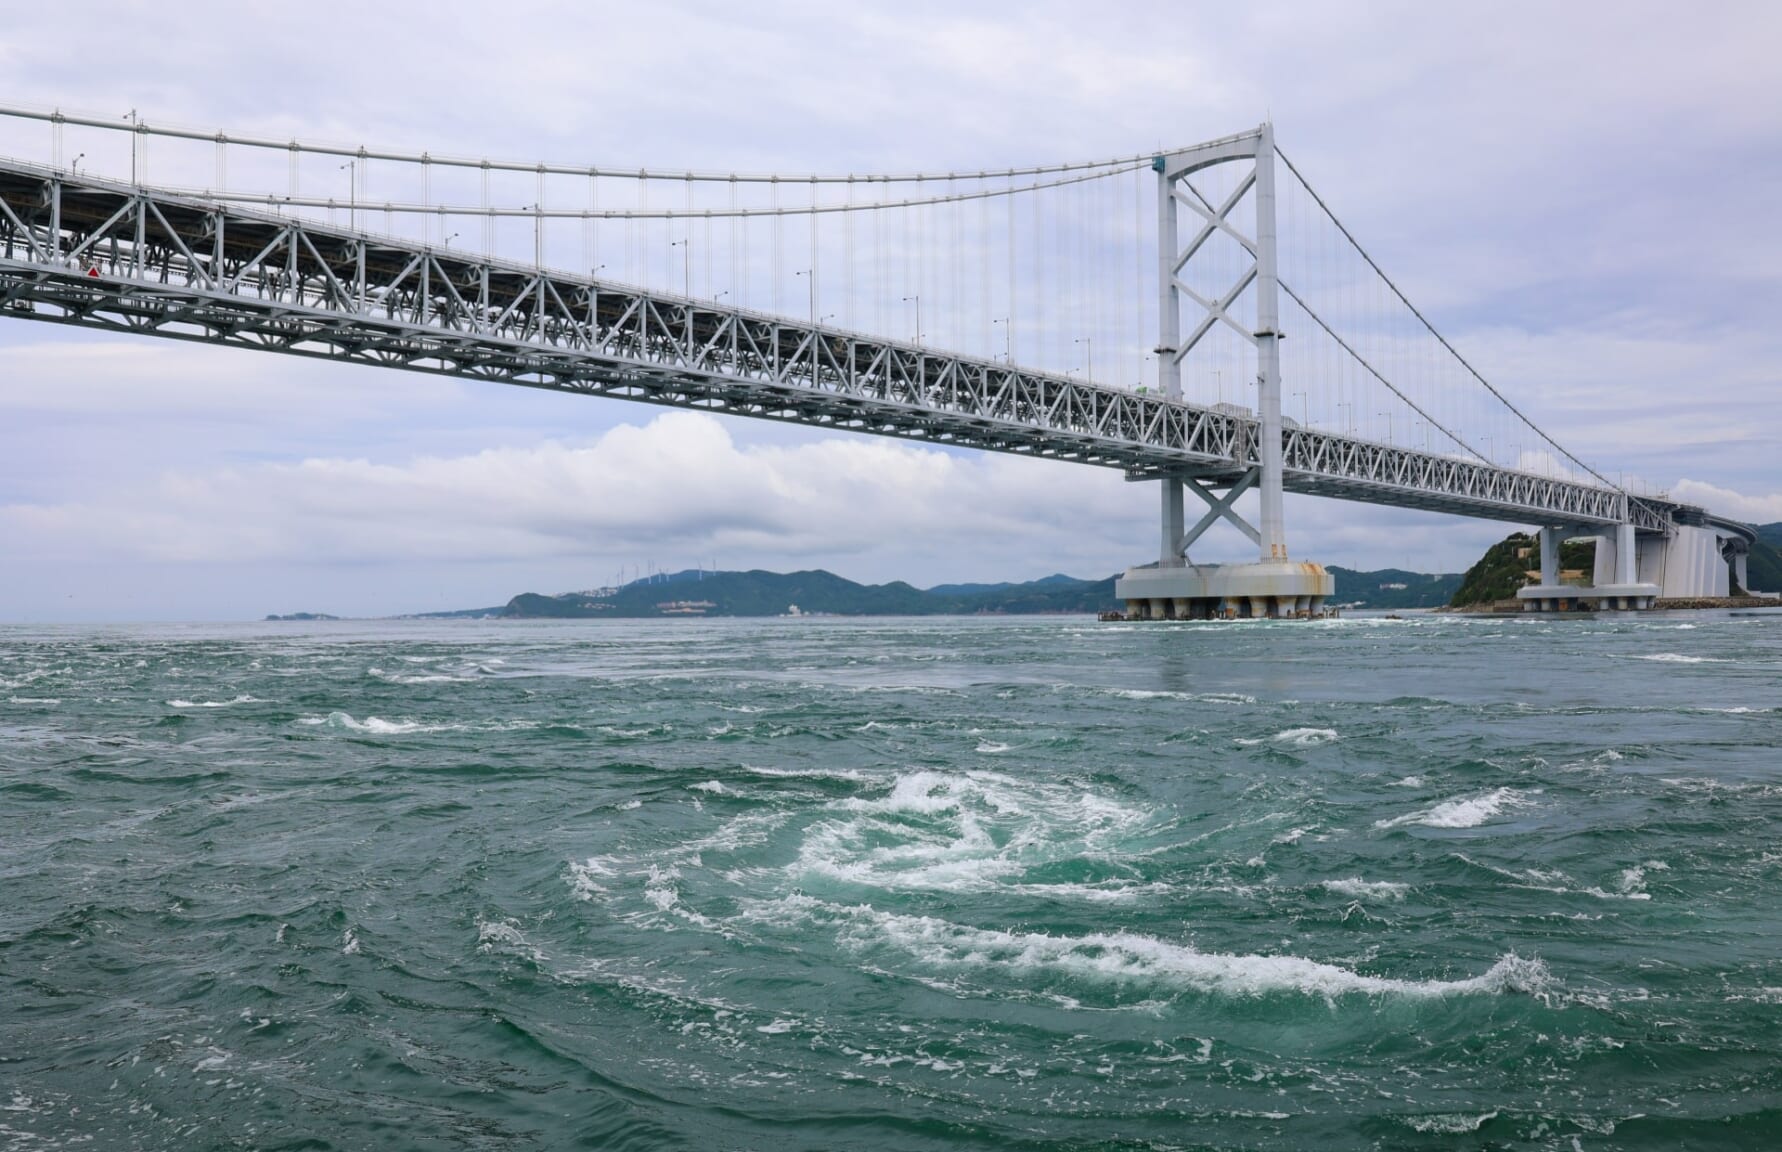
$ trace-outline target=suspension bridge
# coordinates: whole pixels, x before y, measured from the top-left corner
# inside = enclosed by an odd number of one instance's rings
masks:
[[[1282,500],[1285,491],[1505,521],[1539,528],[1541,581],[1520,593],[1528,609],[1648,607],[1660,597],[1720,597],[1743,578],[1751,528],[1620,481],[1565,449],[1477,370],[1402,292],[1277,146],[1271,125],[1198,145],[1117,158],[970,172],[789,175],[650,170],[503,161],[223,134],[114,117],[0,105],[0,149],[36,158],[0,158],[0,315],[685,407],[1109,467],[1162,488],[1159,559],[1130,569],[1117,585],[1132,614],[1153,618],[1318,615],[1334,590],[1329,574],[1288,554]],[[1221,522],[1258,546],[1256,564],[1196,565],[1188,551]],[[1558,544],[1575,536],[1599,540],[1591,585],[1560,584]],[[1254,525],[1235,506],[1252,489],[1261,507]],[[1190,493],[1207,507],[1191,526],[1184,507]]]

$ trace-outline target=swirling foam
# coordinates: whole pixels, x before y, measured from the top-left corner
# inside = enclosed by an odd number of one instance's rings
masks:
[[[888,948],[905,953],[926,967],[947,969],[984,969],[1021,976],[1053,976],[1114,985],[1141,984],[1239,998],[1285,995],[1317,996],[1331,1001],[1350,995],[1420,998],[1517,993],[1546,998],[1553,981],[1543,961],[1506,952],[1481,975],[1455,980],[1417,980],[1366,975],[1340,966],[1296,956],[1215,953],[1137,933],[1100,932],[1074,936],[974,928],[933,917],[885,913],[867,906],[841,907],[794,895],[755,912],[760,918],[789,917],[834,925],[843,946],[862,951]]]
[[[1062,863],[1086,862],[1104,872],[1119,867],[1120,843],[1154,824],[1151,810],[1120,802],[1079,787],[1030,781],[988,771],[953,773],[922,771],[898,776],[887,795],[844,799],[825,805],[831,815],[810,825],[792,870],[799,877],[817,877],[886,890],[934,890],[966,892],[1016,888],[1023,892],[1100,900],[1130,899],[1144,886],[1123,878],[1073,883],[1052,883],[1025,879],[1032,870]]]
[[[1339,739],[1339,733],[1335,729],[1301,727],[1285,730],[1267,738],[1237,738],[1233,742],[1241,746],[1253,746],[1269,743],[1297,747],[1314,747],[1333,742]]]
[[[1504,811],[1532,805],[1527,796],[1540,793],[1538,789],[1526,794],[1514,788],[1503,787],[1482,795],[1455,798],[1441,802],[1426,810],[1375,822],[1374,827],[1382,829],[1414,824],[1435,828],[1458,829],[1480,826]]]

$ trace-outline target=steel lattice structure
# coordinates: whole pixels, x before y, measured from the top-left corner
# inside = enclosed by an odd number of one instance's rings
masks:
[[[1244,416],[893,340],[259,211],[196,197],[10,161],[0,162],[0,315],[296,354],[852,430],[1118,468],[1135,480],[1177,476],[1234,484],[1259,462],[1260,424]],[[1632,524],[1650,533],[1709,519],[1701,509],[1450,457],[1289,426],[1283,429],[1284,486],[1291,491],[1523,523]]]

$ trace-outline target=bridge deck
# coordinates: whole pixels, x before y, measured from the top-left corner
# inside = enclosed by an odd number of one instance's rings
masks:
[[[0,315],[254,348],[816,425],[1119,468],[1135,479],[1180,474],[1233,482],[1257,461],[1258,422],[1239,415],[882,338],[167,192],[0,161]],[[1649,532],[1705,518],[1702,510],[1452,457],[1290,426],[1283,431],[1284,485],[1290,491],[1522,523],[1608,524],[1628,521]]]

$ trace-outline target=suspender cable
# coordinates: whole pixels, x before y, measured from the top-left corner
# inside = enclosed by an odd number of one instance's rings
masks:
[[[1329,219],[1392,292],[1467,373],[1531,430],[1557,451],[1607,487],[1627,495],[1621,485],[1611,482],[1599,472],[1565,449],[1536,425],[1476,370],[1411,302],[1336,216],[1288,158],[1277,149],[1276,153]]]

